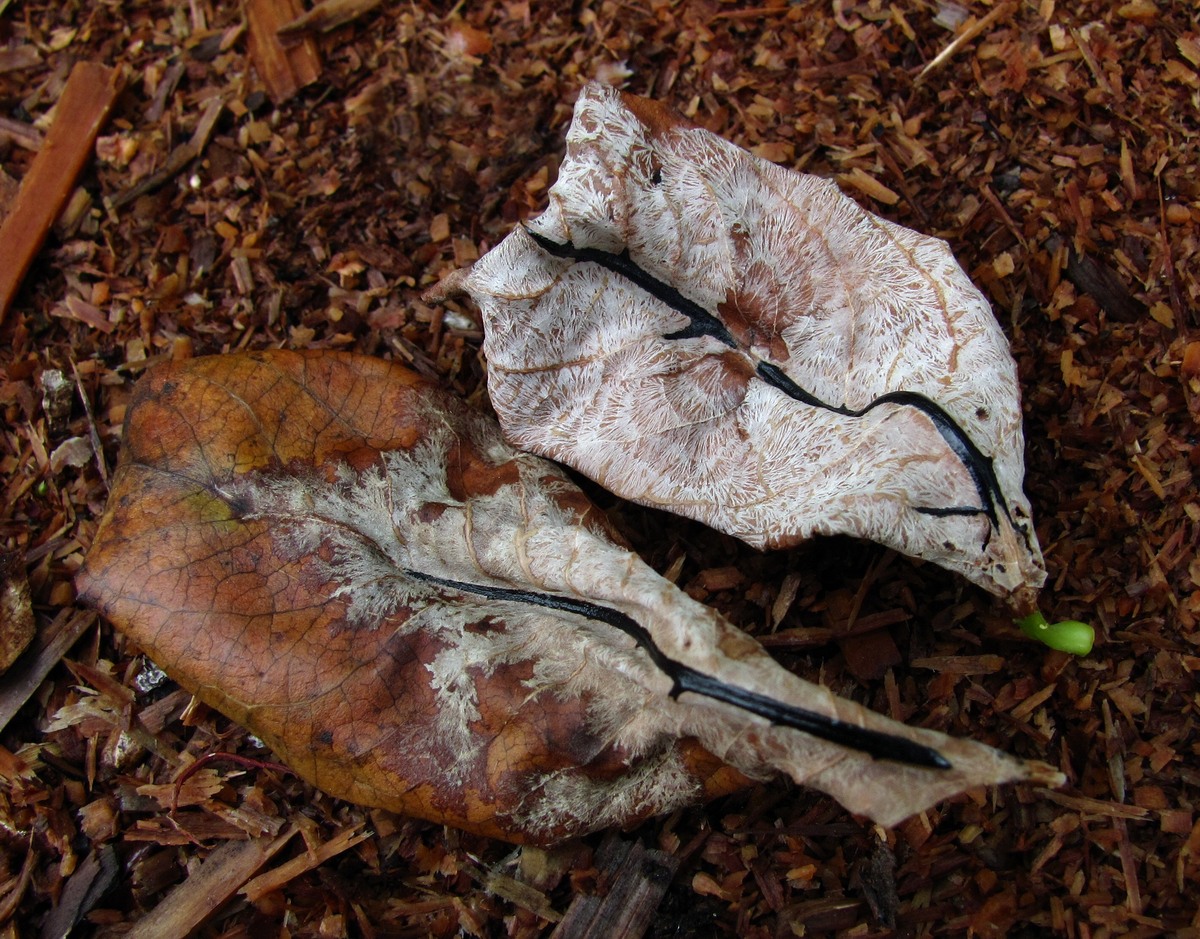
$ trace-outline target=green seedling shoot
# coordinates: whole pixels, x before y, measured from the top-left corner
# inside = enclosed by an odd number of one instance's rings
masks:
[[[1093,627],[1086,623],[1075,620],[1066,620],[1051,625],[1041,612],[1037,611],[1017,621],[1018,625],[1025,634],[1040,641],[1051,648],[1079,656],[1084,656],[1090,653],[1094,644],[1095,634]]]

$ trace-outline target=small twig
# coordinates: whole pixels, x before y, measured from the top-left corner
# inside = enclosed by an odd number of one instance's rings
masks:
[[[248,32],[248,50],[259,77],[266,86],[270,97],[278,105],[298,93],[300,89],[316,81],[321,75],[321,61],[317,46],[311,38],[307,37],[286,46],[280,41],[279,31],[304,13],[299,0],[250,0],[243,6]]]
[[[896,181],[906,202],[919,219],[923,227],[928,228],[930,223],[928,217],[915,197],[904,176],[904,171],[891,152],[890,148],[884,140],[880,139],[876,152],[884,166]]]
[[[214,849],[200,865],[190,870],[187,877],[173,888],[150,915],[143,917],[126,935],[126,939],[160,939],[165,936],[187,936],[207,920],[270,859],[289,841],[297,829],[289,828],[278,836],[254,838],[248,841],[228,841]]]
[[[710,21],[727,20],[740,20],[757,18],[785,13],[790,9],[790,5],[785,3],[780,5],[763,6],[740,10],[722,11],[711,16]]]
[[[8,922],[14,915],[32,878],[32,874],[38,858],[38,853],[34,847],[33,832],[31,831],[25,860],[16,881],[12,886],[7,896],[0,900],[0,923]]]
[[[769,635],[756,636],[757,641],[767,649],[785,649],[791,651],[819,648],[835,641],[848,639],[868,634],[911,618],[907,612],[899,608],[871,614],[857,618],[852,627],[836,630],[826,627],[820,627],[792,629]]]
[[[1162,243],[1162,262],[1172,309],[1177,329],[1182,329],[1188,308],[1183,301],[1173,255],[1171,240],[1169,236],[1161,172],[1156,177],[1159,207],[1159,232]],[[1200,323],[1199,317],[1196,323]]]
[[[347,827],[326,842],[246,882],[239,891],[252,903],[274,890],[278,889],[296,877],[318,866],[331,858],[352,848],[374,836],[374,832],[368,829],[363,831],[361,824]]]
[[[985,183],[980,186],[980,191],[984,198],[997,214],[1001,220],[1014,236],[1022,247],[1027,249],[1028,245],[1023,234],[1011,217],[989,184]]]

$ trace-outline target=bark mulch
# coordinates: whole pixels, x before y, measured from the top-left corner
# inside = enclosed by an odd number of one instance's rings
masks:
[[[1200,936],[1200,739],[1197,735],[1200,592],[1200,118],[1200,27],[1183,0],[727,3],[495,0],[460,5],[343,0],[93,4],[0,0],[0,593],[0,660],[16,659],[0,681],[0,937],[235,936],[662,936]],[[342,348],[393,358],[484,404],[479,322],[470,306],[427,306],[419,295],[449,270],[473,260],[545,203],[578,87],[594,77],[655,97],[768,159],[837,179],[848,193],[884,216],[947,239],[1011,337],[1025,396],[1030,494],[1050,572],[1042,609],[1097,625],[1097,649],[1081,660],[1031,644],[991,599],[946,573],[846,540],[763,555],[699,527],[606,500],[610,514],[649,561],[769,645],[788,667],[896,717],[1056,763],[1071,781],[1060,792],[1018,787],[968,793],[887,832],[806,791],[774,783],[620,833],[604,833],[548,851],[525,850],[332,800],[282,771],[252,737],[192,700],[93,613],[75,606],[72,582],[101,514],[132,383],[154,362],[247,347]]]

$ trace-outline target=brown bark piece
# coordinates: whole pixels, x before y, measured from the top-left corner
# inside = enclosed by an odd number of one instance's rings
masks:
[[[154,190],[178,174],[186,166],[202,154],[210,138],[224,107],[223,100],[214,97],[208,102],[191,138],[173,150],[161,168],[144,179],[113,200],[114,207],[119,208]]]
[[[248,31],[249,51],[259,76],[266,85],[271,99],[278,105],[294,96],[300,89],[317,80],[321,72],[321,64],[318,50],[314,41],[308,38],[285,45],[279,40],[279,30],[302,15],[304,11],[298,0],[249,0],[245,8]]]
[[[295,830],[291,828],[275,838],[265,837],[242,842],[228,841],[213,851],[193,874],[174,889],[156,909],[154,916],[145,918],[127,934],[127,939],[163,939],[186,936],[218,909],[268,860],[291,838]]]
[[[0,674],[5,673],[33,638],[35,630],[29,586],[19,555],[6,553],[0,556]]]
[[[121,72],[96,62],[79,62],[73,69],[58,104],[53,125],[38,155],[24,178],[13,209],[0,227],[0,320],[2,324],[13,298],[56,217],[65,203],[122,86]]]
[[[552,939],[635,939],[646,932],[679,866],[679,858],[662,851],[647,849],[635,841],[625,841],[611,834],[600,849],[597,859],[597,867],[602,879],[610,881],[611,885],[604,896],[581,894],[577,896],[552,934]]]

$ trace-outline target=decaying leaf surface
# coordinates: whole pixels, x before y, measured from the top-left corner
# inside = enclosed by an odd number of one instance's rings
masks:
[[[450,276],[440,292],[467,291],[484,312],[490,395],[507,435],[517,446],[568,463],[626,498],[689,515],[759,546],[785,546],[815,534],[843,533],[864,537],[949,567],[1028,611],[1046,575],[1023,489],[1023,437],[1015,368],[1005,339],[984,299],[941,241],[897,226],[860,209],[831,183],[762,161],[653,102],[592,83],[579,96],[562,166],[545,214],[514,232],[469,271]]]
[[[78,582],[82,593],[186,687],[259,735],[303,777],[334,795],[514,840],[545,841],[654,814],[781,773],[832,794],[849,808],[890,824],[968,786],[1024,779],[1055,781],[1051,768],[1014,759],[982,745],[896,724],[790,675],[750,638],[664,580],[611,537],[601,516],[557,467],[505,445],[496,424],[397,366],[351,354],[276,352],[213,357],[153,370],[138,384],[127,421],[124,453],[101,527]]]

